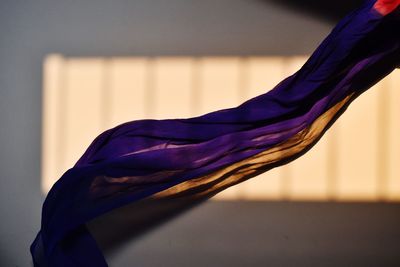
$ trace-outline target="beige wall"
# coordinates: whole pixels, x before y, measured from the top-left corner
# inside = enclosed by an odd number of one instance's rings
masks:
[[[45,194],[62,173],[72,166],[95,137],[103,131],[124,122],[144,118],[166,118],[189,117],[220,109],[236,106],[248,99],[270,90],[282,79],[298,70],[306,60],[308,56],[272,57],[164,57],[70,58],[59,55],[49,55],[44,62],[44,83],[42,187]],[[400,169],[396,164],[400,159],[400,122],[397,117],[400,112],[400,93],[395,87],[395,82],[400,81],[400,72],[396,71],[358,98],[308,153],[295,161],[267,172],[217,195],[214,199],[277,200],[281,199],[298,200],[366,200],[370,201],[385,200],[400,200]]]

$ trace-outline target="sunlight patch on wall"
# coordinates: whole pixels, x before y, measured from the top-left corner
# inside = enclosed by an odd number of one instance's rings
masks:
[[[42,189],[45,194],[60,176],[78,160],[93,139],[103,131],[124,122],[148,118],[186,118],[225,108],[237,106],[248,99],[268,91],[284,78],[298,70],[306,62],[307,56],[285,57],[171,57],[71,58],[60,55],[50,55],[44,60],[43,75]],[[400,71],[397,70],[353,102],[345,112],[310,151],[293,162],[267,172],[218,194],[215,199],[271,200],[364,201],[400,201],[400,195],[400,104],[400,91],[395,88],[400,82]]]

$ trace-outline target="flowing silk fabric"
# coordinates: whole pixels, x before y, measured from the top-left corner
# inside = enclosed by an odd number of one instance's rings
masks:
[[[312,147],[354,99],[399,66],[400,43],[399,32],[399,9],[384,17],[373,8],[375,1],[367,0],[362,6],[342,19],[299,71],[284,80],[271,90],[236,107],[208,113],[198,117],[156,120],[150,119],[127,122],[104,132],[95,139],[75,165],[60,178],[49,192],[43,206],[41,228],[31,247],[34,266],[107,266],[105,259],[86,227],[87,222],[107,212],[127,204],[149,198],[157,199],[187,197],[198,198],[211,196],[224,189],[274,167],[284,164],[300,156]]]

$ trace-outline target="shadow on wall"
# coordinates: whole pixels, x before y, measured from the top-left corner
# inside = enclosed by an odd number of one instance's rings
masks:
[[[334,1],[307,0],[297,1],[299,0],[258,0],[264,2],[271,2],[306,13],[308,15],[312,15],[328,21],[333,22],[339,21],[339,19],[346,15],[349,11],[358,7],[365,1],[363,0]]]
[[[89,230],[96,240],[99,247],[105,255],[112,255],[118,252],[120,247],[130,242],[135,242],[136,240],[157,227],[161,226],[175,217],[189,210],[204,200],[174,200],[145,200],[133,203],[114,210],[103,215],[93,220],[87,224]]]
[[[399,266],[400,260],[399,248],[393,244],[398,244],[400,236],[399,226],[400,220],[399,205],[387,203],[305,203],[281,202],[209,201],[189,211],[187,201],[171,200],[154,202],[154,200],[147,203],[135,203],[114,211],[89,223],[89,228],[111,266],[182,266],[308,266]],[[173,217],[170,212],[179,210],[180,216],[171,223],[166,223]],[[191,207],[196,206],[193,201]]]

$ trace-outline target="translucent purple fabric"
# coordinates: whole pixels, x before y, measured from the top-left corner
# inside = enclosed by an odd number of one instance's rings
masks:
[[[95,241],[86,228],[86,223],[107,212],[127,204],[145,199],[184,198],[201,198],[211,196],[226,188],[299,157],[311,148],[353,100],[400,65],[399,8],[385,17],[372,8],[375,1],[367,0],[362,6],[342,19],[299,71],[284,80],[271,90],[236,107],[220,110],[192,118],[155,120],[149,119],[128,122],[103,132],[95,139],[75,165],[60,178],[49,192],[43,206],[41,228],[31,247],[34,266],[108,266]]]

